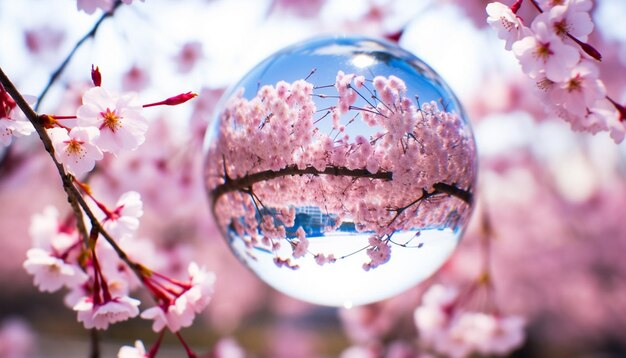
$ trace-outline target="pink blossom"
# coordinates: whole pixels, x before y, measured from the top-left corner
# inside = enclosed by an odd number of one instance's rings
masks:
[[[106,12],[111,10],[114,4],[114,0],[77,0],[77,8],[79,11],[83,11],[88,14],[93,14],[98,8]]]
[[[165,307],[151,307],[141,313],[141,318],[153,320],[152,330],[159,333],[165,326],[172,332],[177,332],[182,328],[191,326],[195,317],[194,309],[188,302],[186,297],[180,297],[173,302],[173,304],[168,305]]]
[[[68,249],[79,240],[73,227],[71,228],[66,227],[66,224],[60,222],[58,210],[53,206],[47,206],[41,214],[37,213],[32,216],[29,228],[29,235],[33,243],[33,247],[49,251],[62,252]]]
[[[513,43],[530,34],[530,30],[524,25],[519,17],[511,11],[511,8],[499,2],[495,2],[487,5],[486,10],[489,16],[487,20],[488,24],[496,31],[499,38],[505,40],[505,49],[510,50]]]
[[[533,25],[540,22],[546,24],[548,29],[559,37],[564,40],[568,39],[568,34],[573,36],[582,41],[586,41],[588,35],[593,31],[593,24],[589,12],[591,8],[591,2],[587,0],[581,1],[574,1],[568,0],[566,4],[554,6],[547,11],[537,16],[533,21]]]
[[[102,151],[116,153],[122,150],[134,150],[145,141],[145,134],[148,128],[148,123],[141,113],[142,108],[137,102],[136,94],[132,93],[125,94],[121,96],[110,92],[101,87],[94,87],[83,94],[83,105],[77,109],[77,122],[79,126],[94,126],[100,128],[100,134],[95,143]]]
[[[0,145],[7,146],[11,143],[13,136],[19,137],[23,136],[27,136],[31,134],[35,131],[34,128],[13,100],[0,84]],[[29,103],[34,102],[33,98],[30,97],[26,99]]]
[[[175,60],[178,65],[178,71],[182,73],[189,73],[194,67],[203,55],[202,43],[197,41],[192,41],[184,44],[181,49]]]
[[[52,28],[49,26],[40,26],[40,27],[29,29],[24,32],[24,39],[27,49],[34,55],[41,55],[48,52],[52,53],[58,49],[63,41],[65,35],[63,31],[56,28]]]
[[[78,265],[66,263],[63,259],[53,256],[48,252],[42,249],[37,248],[33,248],[27,251],[27,259],[24,263],[23,266],[29,274],[33,275],[35,285],[42,291],[54,292],[64,286],[70,288],[78,286],[87,281],[88,276]]]
[[[188,267],[188,271],[191,287],[181,295],[187,297],[188,303],[193,308],[196,313],[200,313],[207,306],[210,301],[214,291],[215,280],[216,280],[215,274],[199,267],[195,262],[191,262]]]
[[[370,246],[367,250],[367,254],[371,260],[362,266],[366,271],[377,267],[389,261],[391,253],[391,249],[388,243],[377,236],[371,236],[369,239]]]
[[[134,191],[130,191],[123,194],[118,200],[113,211],[105,213],[106,216],[103,220],[104,227],[114,238],[122,239],[124,236],[133,234],[138,228],[140,224],[139,218],[143,215],[143,205],[140,194]]]
[[[146,351],[145,347],[142,341],[136,340],[134,346],[122,346],[118,352],[117,357],[120,358],[148,358],[149,356]]]
[[[10,317],[5,319],[0,326],[0,357],[7,358],[25,358],[34,356],[34,347],[36,347],[36,338],[35,333],[27,322],[20,318],[14,317]]]
[[[507,354],[520,346],[524,340],[524,323],[522,319],[516,316],[497,316],[480,312],[464,311],[459,305],[459,297],[455,290],[439,285],[434,285],[423,296],[422,305],[415,310],[414,316],[421,342],[430,347],[436,352],[451,357],[468,357],[474,353],[480,353],[486,355],[496,354],[501,355]]]
[[[212,357],[217,358],[242,358],[246,357],[246,353],[244,349],[240,346],[234,338],[230,337],[226,337],[220,339],[215,345],[212,353]]]
[[[556,84],[551,92],[549,97],[552,102],[562,104],[567,111],[584,116],[588,108],[590,108],[599,100],[603,99],[606,94],[606,90],[603,84],[598,78],[598,70],[596,65],[589,61],[582,61],[570,70],[570,74],[566,77],[564,81]]]
[[[66,170],[70,173],[76,176],[80,176],[92,170],[95,166],[95,162],[103,158],[103,152],[94,144],[101,132],[95,127],[75,127],[68,132],[65,128],[54,128],[47,130],[55,150],[55,156],[59,162],[63,164]]]
[[[152,327],[155,332],[161,331],[164,327],[168,327],[169,331],[176,332],[185,327],[189,327],[193,322],[196,314],[201,312],[207,306],[211,299],[213,293],[215,280],[215,275],[212,273],[200,268],[195,262],[191,262],[188,267],[189,279],[189,283],[180,283],[176,281],[168,279],[160,275],[161,279],[174,287],[166,291],[156,291],[163,283],[158,286],[148,283],[154,289],[153,293],[156,295],[160,305],[148,309],[141,313],[141,317],[145,319],[150,319],[154,321]],[[177,290],[181,291],[178,293],[173,293]],[[152,280],[158,279],[153,276]]]
[[[109,325],[135,317],[140,313],[138,308],[140,301],[127,296],[115,297],[101,304],[94,303],[93,297],[83,297],[73,308],[78,314],[78,321],[83,323],[86,329],[94,328],[102,330],[107,329]]]
[[[569,45],[563,43],[561,39],[551,32],[548,28],[546,23],[542,22],[533,22],[532,27],[535,36],[527,36],[512,45],[512,49],[519,61],[524,72],[528,74],[531,78],[538,78],[539,74],[545,72],[546,77],[555,82],[559,82],[565,80],[570,72],[572,67],[579,61],[580,55],[577,49]]]
[[[126,91],[140,91],[146,88],[150,81],[149,74],[145,70],[140,67],[133,65],[129,70],[125,72],[122,78],[122,88]]]
[[[298,258],[302,257],[306,255],[309,244],[309,242],[307,238],[303,228],[299,227],[296,232],[296,236],[298,237],[298,241],[295,245],[293,256],[294,258]]]

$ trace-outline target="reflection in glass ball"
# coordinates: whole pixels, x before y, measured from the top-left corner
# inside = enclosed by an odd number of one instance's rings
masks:
[[[471,213],[476,171],[476,151],[471,128],[455,96],[435,72],[416,57],[392,44],[366,38],[323,38],[309,41],[284,49],[264,61],[247,74],[223,99],[206,140],[205,182],[214,219],[235,255],[263,280],[278,290],[297,298],[318,304],[348,307],[384,299],[401,292],[424,280],[440,267],[453,252]]]

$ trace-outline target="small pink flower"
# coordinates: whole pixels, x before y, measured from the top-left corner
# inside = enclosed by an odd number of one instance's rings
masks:
[[[127,296],[115,297],[101,304],[95,304],[92,297],[83,297],[73,308],[78,314],[78,321],[83,323],[86,329],[94,328],[103,330],[108,328],[109,324],[123,321],[135,317],[140,313],[138,308],[140,301]]]
[[[138,228],[140,224],[139,218],[143,215],[143,205],[140,194],[134,191],[130,191],[125,193],[119,198],[113,211],[105,214],[107,215],[103,220],[104,228],[114,237],[120,239],[125,236],[133,234]]]
[[[136,340],[134,347],[128,346],[122,346],[119,351],[117,357],[120,358],[148,358],[149,356],[146,351],[144,344],[140,340]]]
[[[510,7],[498,2],[487,4],[486,11],[489,16],[487,20],[488,24],[496,31],[499,38],[505,40],[505,50],[511,50],[512,44],[524,37],[530,35],[530,30],[524,25],[519,17],[513,13]]]
[[[200,268],[196,263],[192,262],[188,267],[189,279],[189,283],[179,282],[156,274],[147,279],[147,284],[151,287],[160,304],[150,308],[141,313],[141,318],[154,320],[152,328],[155,332],[161,331],[166,326],[171,332],[176,332],[185,327],[189,327],[192,323],[197,313],[199,313],[207,306],[211,299],[214,291],[215,275]],[[160,278],[158,285],[151,283]],[[167,286],[167,290],[157,288]]]
[[[92,170],[95,166],[95,162],[103,158],[103,153],[94,143],[97,139],[99,135],[98,129],[94,127],[75,127],[69,132],[63,128],[54,128],[47,130],[55,150],[55,156],[60,163],[62,163],[67,171],[75,176],[79,176]]]
[[[30,53],[34,55],[41,55],[47,53],[52,53],[57,50],[63,41],[65,36],[64,31],[45,25],[29,29],[24,32],[24,41]]]
[[[130,69],[123,74],[122,81],[122,88],[126,91],[140,91],[146,88],[150,81],[148,73],[140,67],[133,65]]]
[[[197,41],[192,41],[184,44],[176,58],[175,61],[178,65],[178,71],[182,73],[188,73],[194,68],[197,63],[203,56],[202,43]]]
[[[594,26],[589,13],[591,6],[591,1],[568,1],[563,5],[558,5],[553,7],[539,15],[533,20],[533,24],[536,22],[544,22],[551,31],[563,40],[567,39],[569,34],[582,41],[586,41],[588,36],[592,31]]]
[[[28,273],[34,276],[34,283],[41,291],[53,292],[58,290],[64,286],[71,288],[78,286],[87,281],[88,276],[78,265],[66,263],[63,259],[53,256],[48,252],[42,249],[37,248],[33,248],[27,251],[27,260],[22,264]]]
[[[550,31],[544,22],[533,22],[534,36],[527,36],[512,45],[512,49],[522,66],[522,70],[532,78],[538,78],[539,74],[545,72],[545,76],[550,80],[556,82],[560,82],[566,79],[571,70],[579,61],[580,55],[577,49],[569,45],[563,43],[561,39]]]
[[[106,12],[111,10],[114,4],[114,0],[77,0],[77,8],[79,11],[83,11],[88,14],[93,14],[98,8]]]
[[[83,105],[77,109],[77,122],[79,126],[94,126],[100,129],[100,134],[95,143],[102,151],[116,153],[122,150],[134,150],[145,141],[145,134],[148,128],[148,121],[141,113],[142,107],[137,101],[136,94],[132,93],[121,95],[111,93],[101,87],[94,87],[83,94]]]
[[[35,129],[2,86],[0,84],[0,145],[6,146],[10,145],[13,137],[27,136],[33,133]],[[34,102],[34,98],[30,97],[26,99],[30,103]]]
[[[567,78],[562,82],[558,83],[551,93],[550,98],[553,102],[562,104],[564,108],[570,112],[583,115],[587,112],[587,108],[591,108],[595,103],[606,95],[606,90],[602,82],[598,79],[599,73],[596,65],[589,61],[582,61],[571,70]]]
[[[308,239],[306,238],[306,234],[303,228],[299,227],[296,232],[296,235],[298,239],[298,241],[295,246],[293,253],[293,258],[298,258],[302,257],[306,254],[308,249],[309,243]]]

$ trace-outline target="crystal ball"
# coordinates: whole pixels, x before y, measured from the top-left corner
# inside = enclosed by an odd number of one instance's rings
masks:
[[[206,136],[205,149],[204,180],[213,217],[218,228],[235,255],[261,279],[279,291],[302,300],[323,305],[349,307],[381,300],[400,293],[425,280],[444,264],[454,251],[471,214],[477,167],[475,144],[470,124],[457,98],[437,73],[417,57],[392,43],[363,37],[327,37],[306,41],[279,51],[256,66],[223,96]]]

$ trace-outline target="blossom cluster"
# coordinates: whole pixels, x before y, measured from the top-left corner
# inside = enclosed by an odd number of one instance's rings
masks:
[[[450,223],[448,213],[452,211],[467,218],[467,202],[437,192],[436,183],[447,183],[461,190],[470,190],[473,183],[474,148],[471,134],[464,129],[463,119],[456,113],[447,111],[434,101],[423,103],[409,97],[405,81],[397,76],[375,76],[371,79],[338,70],[334,84],[320,86],[304,79],[261,86],[253,98],[245,98],[243,88],[232,95],[220,115],[216,137],[208,149],[205,176],[217,222],[224,232],[232,233],[245,242],[249,255],[253,256],[260,251],[271,252],[276,256],[285,240],[293,247],[291,256],[274,257],[276,265],[297,268],[289,259],[301,259],[310,253],[321,266],[351,253],[310,252],[306,233],[294,223],[294,207],[315,206],[322,208],[325,214],[337,217],[324,230],[329,231],[337,230],[344,220],[353,220],[357,232],[373,232],[365,251],[369,260],[363,266],[364,271],[375,268],[391,259],[390,240],[395,231],[415,228],[444,226]],[[360,128],[353,139],[345,128],[349,126]],[[430,196],[440,194],[441,200],[427,200]],[[294,230],[296,235],[292,240],[286,236]],[[416,196],[407,198],[407,192]]]
[[[524,320],[517,316],[505,316],[480,312],[467,311],[459,308],[462,296],[455,289],[439,285],[432,285],[423,297],[422,304],[413,312],[421,343],[435,352],[446,356],[455,358],[468,357],[474,354],[478,354],[487,356],[508,354],[520,346],[524,340]]]
[[[34,131],[34,125],[40,125],[52,144],[51,153],[64,168],[67,176],[76,190],[68,198],[83,203],[64,219],[56,209],[48,206],[42,214],[34,214],[30,229],[33,245],[27,252],[23,268],[33,276],[34,283],[41,291],[56,292],[65,287],[69,291],[65,296],[64,303],[77,313],[77,319],[88,329],[106,330],[110,325],[139,316],[141,301],[130,296],[135,289],[145,286],[157,305],[144,310],[140,317],[153,321],[153,329],[158,332],[166,328],[173,333],[191,325],[196,315],[207,306],[212,296],[215,276],[191,262],[188,268],[188,277],[181,281],[155,271],[160,268],[157,250],[150,241],[140,239],[137,234],[144,211],[141,196],[136,190],[123,193],[112,207],[97,199],[89,185],[75,177],[92,171],[97,160],[103,159],[105,153],[118,154],[125,150],[130,151],[137,149],[145,140],[148,122],[141,112],[147,107],[181,104],[196,96],[192,93],[186,93],[153,103],[140,105],[134,93],[116,94],[101,87],[101,74],[95,67],[92,71],[93,88],[86,90],[75,116],[40,115],[39,123],[30,118],[24,118],[11,97],[2,89],[2,118],[0,122],[6,129],[2,141],[9,141],[12,135],[26,135]],[[82,196],[83,201],[78,201],[76,196]]]
[[[27,136],[33,133],[35,129],[25,116],[23,112],[18,108],[15,102],[0,83],[0,146],[7,146],[11,144],[13,137]]]
[[[213,274],[201,269],[193,261],[189,266],[187,281],[179,281],[145,268],[138,273],[139,279],[129,266],[120,259],[110,244],[100,240],[90,245],[91,249],[84,246],[72,215],[60,221],[58,210],[49,206],[44,212],[33,217],[30,232],[34,245],[28,252],[24,267],[34,278],[35,285],[42,291],[55,292],[64,287],[70,290],[65,297],[65,304],[77,312],[78,318],[86,328],[107,329],[109,325],[139,315],[139,300],[128,295],[141,284],[148,288],[157,301],[158,306],[147,309],[140,315],[144,318],[154,320],[153,329],[158,332],[167,326],[170,331],[175,332],[191,324],[196,314],[205,308],[211,297],[215,279]],[[102,221],[104,227],[117,234],[117,241],[128,257],[135,261],[150,262],[154,260],[155,249],[150,241],[138,239],[135,234],[143,211],[140,196],[134,191],[121,196],[113,210],[106,209],[102,204],[97,205],[106,212]]]
[[[83,11],[88,14],[93,14],[97,10],[101,10],[105,12],[108,12],[112,10],[116,4],[116,0],[77,0],[76,4],[79,11]],[[131,4],[134,0],[121,0],[122,3],[127,4]],[[140,0],[143,2],[146,0]]]
[[[497,32],[499,38],[505,40],[505,49],[511,50],[517,58],[524,72],[535,81],[543,103],[553,113],[570,123],[573,130],[595,133],[602,131],[608,131],[615,142],[622,142],[626,133],[626,109],[609,97],[604,84],[599,76],[598,62],[601,58],[601,54],[586,42],[594,27],[589,12],[593,5],[591,0],[531,1],[539,12],[528,27],[517,13],[523,1],[519,0],[510,7],[498,2],[488,4],[486,9],[489,16],[487,21]]]

